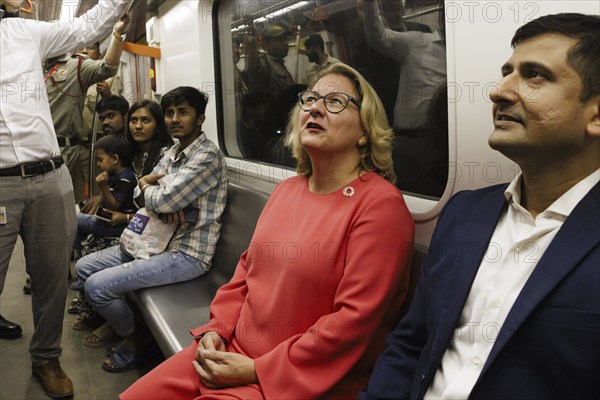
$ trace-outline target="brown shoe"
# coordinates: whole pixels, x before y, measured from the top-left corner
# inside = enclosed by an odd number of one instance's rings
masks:
[[[32,365],[33,375],[39,379],[42,385],[44,392],[49,396],[53,398],[61,398],[73,396],[73,385],[70,379],[61,368],[58,358],[55,358],[44,364],[37,364]]]

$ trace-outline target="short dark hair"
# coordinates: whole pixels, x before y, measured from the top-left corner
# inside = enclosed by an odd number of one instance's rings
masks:
[[[186,102],[193,108],[194,108],[198,116],[203,115],[205,112],[206,106],[208,102],[208,96],[206,93],[202,92],[195,88],[187,86],[181,86],[170,91],[164,95],[161,101],[161,106],[164,113],[168,107],[180,105]]]
[[[577,40],[577,43],[573,45],[567,54],[567,64],[573,68],[581,79],[582,89],[580,100],[583,102],[600,93],[600,15],[587,15],[575,13],[561,13],[538,18],[524,25],[517,30],[511,42],[513,48],[526,39],[549,33],[561,35]]]
[[[323,52],[325,51],[324,42],[322,36],[318,34],[311,34],[306,38],[304,42],[304,46],[305,48],[309,47],[318,46]]]
[[[129,104],[127,100],[121,96],[113,95],[108,97],[101,99],[96,108],[97,113],[101,113],[109,110],[113,110],[119,112],[124,119],[126,117],[129,109]]]
[[[118,134],[110,134],[99,139],[95,144],[95,148],[103,150],[109,155],[118,155],[121,167],[131,167],[133,160],[133,148],[129,140],[124,135]]]

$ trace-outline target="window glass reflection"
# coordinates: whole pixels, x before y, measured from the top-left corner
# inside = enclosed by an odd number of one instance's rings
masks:
[[[378,92],[385,106],[389,121],[395,132],[394,159],[399,188],[405,192],[433,198],[441,196],[447,183],[448,150],[446,54],[444,24],[443,2],[436,0],[378,0],[371,2],[360,0],[328,0],[257,2],[228,0],[221,3],[219,10],[219,40],[228,42],[221,45],[223,88],[234,88],[225,94],[224,111],[226,152],[231,156],[291,167],[296,163],[282,143],[289,112],[298,100],[298,93],[311,88],[314,78],[320,70],[335,62],[344,62],[359,70]]]

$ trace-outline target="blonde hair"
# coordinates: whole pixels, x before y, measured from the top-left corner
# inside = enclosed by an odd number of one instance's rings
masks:
[[[360,105],[360,118],[367,141],[366,145],[358,147],[360,154],[360,159],[357,170],[367,172],[373,171],[392,183],[396,182],[396,176],[393,166],[391,149],[394,135],[389,125],[383,105],[379,97],[373,88],[360,73],[348,65],[341,63],[334,63],[319,73],[315,79],[315,82],[327,75],[338,75],[349,79],[361,98],[355,99]],[[309,177],[313,174],[310,158],[300,143],[300,136],[299,117],[301,110],[297,103],[296,106],[292,109],[286,131],[285,144],[291,149],[293,157],[297,160],[296,172],[302,176]]]

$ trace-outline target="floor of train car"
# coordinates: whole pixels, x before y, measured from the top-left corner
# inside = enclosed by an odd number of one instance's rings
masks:
[[[26,277],[22,246],[18,241],[11,260],[3,292],[0,301],[0,312],[4,317],[21,325],[24,334],[21,338],[12,340],[0,340],[0,400],[50,399],[45,394],[36,378],[31,375],[31,365],[28,352],[28,345],[32,330],[31,296],[24,294],[22,290]],[[156,345],[149,347],[144,362],[140,367],[124,373],[107,373],[100,367],[105,358],[106,348],[91,348],[83,345],[83,335],[89,332],[74,331],[71,327],[76,316],[65,313],[64,325],[62,339],[63,353],[60,359],[61,365],[74,383],[74,399],[112,400],[118,398],[118,394],[164,359]],[[71,291],[66,301],[70,302],[73,296]]]

